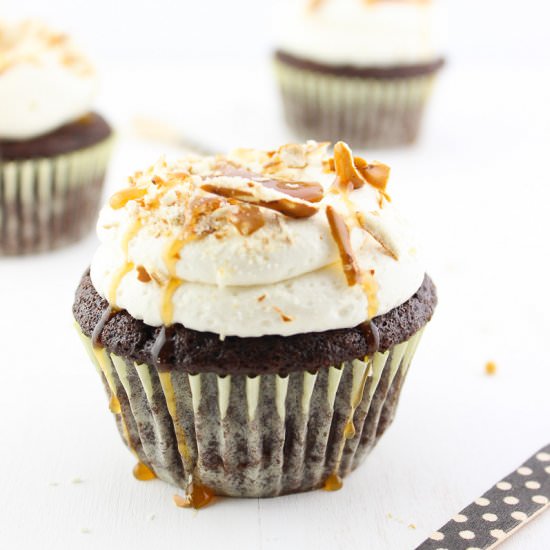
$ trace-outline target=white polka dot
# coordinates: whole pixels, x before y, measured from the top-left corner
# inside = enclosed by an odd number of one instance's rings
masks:
[[[493,530],[491,530],[490,533],[493,538],[500,539],[504,538],[506,535],[506,534],[503,530],[497,529]]]
[[[470,540],[475,538],[475,534],[472,531],[466,530],[459,532],[460,537],[466,540]]]
[[[550,501],[549,500],[546,496],[542,495],[536,495],[532,497],[532,501],[538,504],[546,504]]]
[[[483,497],[476,499],[475,503],[480,506],[487,506],[490,504],[490,500],[486,498]]]
[[[515,497],[509,496],[510,497],[506,497],[502,500],[507,504],[512,505],[518,504],[520,500]]]
[[[467,550],[482,550],[481,548],[477,547],[468,547]]]
[[[498,520],[498,516],[494,514],[491,513],[487,513],[482,516],[484,520],[490,522],[494,522]]]
[[[529,489],[540,489],[541,486],[539,482],[535,481],[529,481],[525,483],[525,487]]]
[[[463,523],[467,521],[468,519],[465,515],[461,514],[457,514],[453,519],[455,522],[459,523]]]
[[[522,521],[526,520],[528,516],[524,513],[519,511],[515,511],[511,513],[511,517],[514,519],[521,521]]]
[[[550,466],[547,466],[545,469],[545,470],[549,475],[550,473]]]
[[[539,452],[536,456],[537,459],[542,462],[546,462],[550,461],[550,453],[542,452],[540,454]]]
[[[509,482],[500,482],[495,486],[499,489],[504,491],[505,490],[509,490],[513,487],[512,486]]]
[[[432,540],[436,541],[440,541],[444,539],[444,534],[440,532],[434,532],[429,538]]]
[[[527,476],[532,474],[533,473],[532,469],[531,469],[527,467],[520,467],[517,471],[517,473],[523,476]]]

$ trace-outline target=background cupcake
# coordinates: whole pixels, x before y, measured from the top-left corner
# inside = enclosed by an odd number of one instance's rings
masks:
[[[286,119],[289,125],[300,137],[331,140],[342,139],[357,147],[394,146],[413,142],[417,136],[426,102],[431,90],[435,74],[442,65],[442,24],[437,1],[427,0],[301,0],[281,3],[278,21],[278,48],[275,56],[277,74],[280,85]]]
[[[391,206],[386,191],[389,167],[354,157],[346,144],[337,143],[333,157],[326,156],[326,144],[309,143],[305,145],[287,145],[271,151],[239,150],[228,156],[186,157],[174,163],[160,162],[130,179],[130,187],[114,194],[97,223],[101,244],[78,288],[73,310],[80,333],[103,380],[123,439],[142,464],[159,477],[192,493],[188,504],[200,505],[205,495],[270,496],[322,487],[338,489],[342,478],[360,463],[393,419],[400,390],[423,329],[431,317],[436,303],[435,289],[418,258],[408,230]],[[198,487],[203,487],[199,503],[193,499]]]
[[[74,46],[68,37],[31,20],[16,24],[0,23],[0,254],[22,254],[50,249],[77,240],[90,230],[97,213],[105,171],[111,147],[112,131],[108,123],[91,109],[97,86],[96,74],[89,62]]]

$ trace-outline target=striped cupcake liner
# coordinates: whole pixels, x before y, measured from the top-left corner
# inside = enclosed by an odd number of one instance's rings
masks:
[[[211,373],[193,375],[179,371],[160,371],[154,366],[136,363],[96,346],[78,329],[86,348],[104,383],[122,439],[140,462],[146,464],[161,479],[185,490],[192,481],[209,487],[215,494],[244,497],[267,497],[319,488],[333,475],[343,477],[359,465],[393,419],[402,385],[423,330],[384,353],[376,353],[371,357],[320,370],[316,373],[295,372],[285,377],[272,374],[251,377],[244,375],[221,376]]]
[[[409,144],[415,141],[419,133],[426,103],[431,93],[436,76],[435,72],[419,76],[380,78],[333,75],[302,68],[296,68],[277,59],[275,65],[281,93],[286,123],[301,140],[312,139],[335,142],[341,139],[358,148],[396,146]]]
[[[44,158],[6,161],[0,159],[0,255],[19,255],[49,250],[80,240],[94,225],[99,207],[104,177],[114,139],[109,138],[96,145],[67,154]]]

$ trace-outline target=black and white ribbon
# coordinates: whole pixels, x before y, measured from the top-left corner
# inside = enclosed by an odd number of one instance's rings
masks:
[[[518,468],[491,488],[482,496],[469,505],[420,545],[416,550],[484,550],[494,548],[519,529],[550,506],[550,444],[539,451]]]

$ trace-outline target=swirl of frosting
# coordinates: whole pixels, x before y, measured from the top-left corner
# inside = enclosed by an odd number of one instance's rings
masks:
[[[128,187],[114,194],[99,216],[98,231],[101,243],[90,268],[93,285],[114,309],[125,309],[134,317],[154,326],[180,323],[189,329],[245,337],[273,334],[285,335],[352,327],[396,307],[411,297],[423,283],[424,271],[406,225],[395,212],[386,191],[389,167],[356,157],[343,142],[336,144],[332,158],[326,154],[328,144],[309,142],[303,145],[289,143],[272,152],[242,149],[225,156],[206,157],[188,156],[170,163],[162,159],[153,166],[132,176]]]
[[[67,36],[53,31],[37,21],[25,21],[14,25],[0,23],[0,139],[21,140],[33,138],[49,132],[88,113],[96,93],[97,85],[95,72],[87,60],[74,46]]]
[[[311,61],[334,65],[351,65],[360,67],[412,65],[433,62],[441,58],[444,48],[445,23],[440,3],[434,0],[286,0],[279,3],[276,15],[276,33],[278,37],[278,49],[291,55]]]

